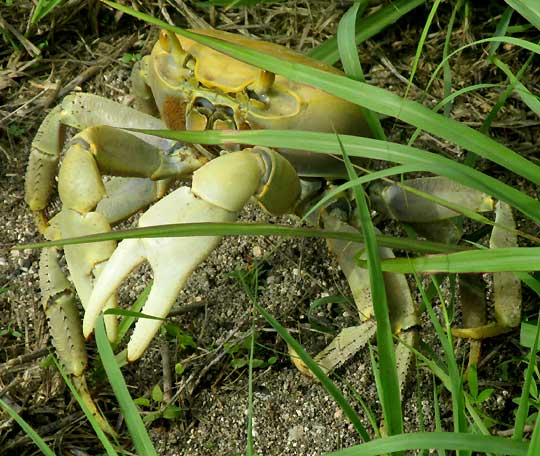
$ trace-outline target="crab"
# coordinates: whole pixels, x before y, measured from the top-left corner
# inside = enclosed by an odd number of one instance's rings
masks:
[[[153,204],[139,219],[139,226],[194,222],[226,222],[235,220],[244,206],[253,198],[271,215],[294,213],[304,215],[325,192],[327,182],[346,175],[341,161],[306,151],[232,147],[219,152],[192,144],[185,144],[123,129],[279,129],[312,130],[371,136],[359,107],[320,90],[253,67],[179,35],[163,30],[151,53],[135,65],[132,75],[136,109],[85,92],[69,95],[45,117],[33,142],[26,179],[26,200],[35,217],[39,230],[50,240],[110,231],[112,226]],[[99,419],[99,414],[87,390],[83,374],[87,361],[85,339],[91,336],[102,310],[117,307],[116,291],[130,271],[147,259],[153,271],[154,282],[143,312],[158,319],[139,318],[127,347],[127,360],[134,361],[141,357],[156,334],[189,276],[220,242],[219,236],[177,238],[131,239],[64,246],[64,252],[71,281],[62,270],[55,247],[43,249],[40,261],[40,282],[43,306],[58,355],[67,372],[74,378],[88,405]],[[316,359],[327,373],[343,363],[375,333],[367,272],[357,267],[353,256],[363,248],[361,244],[328,239],[328,246],[346,275],[362,321],[359,327],[345,329]],[[412,346],[416,338],[417,314],[404,275],[385,274],[393,328]],[[205,30],[200,33],[332,73],[338,70],[275,44],[249,39],[239,35]],[[333,231],[358,231],[349,221],[348,205],[336,200],[312,217],[313,222]],[[47,212],[57,172],[61,210],[49,220]],[[412,360],[411,352],[399,343],[396,348],[402,379]],[[104,316],[109,340],[117,339],[117,323],[115,315]],[[70,140],[58,172],[66,125],[80,131]],[[408,203],[382,198],[394,213]],[[171,190],[178,178],[191,178],[191,185]],[[85,311],[82,324],[76,304],[77,295]],[[381,249],[383,257],[393,256],[389,249]],[[103,419],[102,427],[111,430]]]

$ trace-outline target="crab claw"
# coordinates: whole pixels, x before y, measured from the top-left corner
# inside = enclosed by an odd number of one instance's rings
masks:
[[[284,213],[295,203],[299,193],[299,181],[293,168],[285,159],[269,149],[257,148],[224,155],[210,162],[194,173],[192,188],[181,187],[154,205],[140,218],[139,226],[202,222],[232,222],[251,196],[256,196],[264,207],[274,213]],[[207,257],[220,241],[220,236],[202,237],[127,239],[120,243],[96,281],[85,312],[83,330],[86,338],[92,333],[98,317],[109,298],[133,269],[147,259],[154,274],[154,283],[142,313],[160,318],[160,320],[139,318],[127,348],[127,359],[133,361],[141,357],[162,324],[162,319],[167,316],[179,292],[195,268]]]
[[[86,337],[91,333],[107,299],[120,285],[133,269],[147,259],[153,271],[154,281],[150,294],[142,312],[151,315],[162,318],[167,316],[179,292],[191,273],[219,243],[219,236],[208,237],[128,239],[121,242],[96,282],[84,317],[83,330]],[[139,226],[147,226],[165,224],[195,222],[222,222],[234,220],[236,214],[209,204],[195,196],[188,187],[181,187],[148,210],[141,218]],[[143,318],[138,321],[134,335],[128,346],[128,359],[133,360],[140,357],[160,327],[162,321]]]

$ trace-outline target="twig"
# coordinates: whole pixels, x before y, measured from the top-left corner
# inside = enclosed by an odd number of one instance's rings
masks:
[[[187,304],[175,309],[168,314],[168,318],[181,315],[195,311],[203,308],[207,305],[204,303],[194,303],[190,304]]]
[[[34,360],[42,357],[48,355],[49,351],[49,348],[42,348],[32,352],[21,355],[15,358],[13,358],[4,363],[0,365],[0,375],[17,365],[27,363]]]
[[[171,366],[168,345],[166,341],[162,340],[160,344],[160,350],[162,361],[163,385],[163,398],[164,402],[169,403],[172,398],[172,383]]]
[[[513,435],[515,431],[516,430],[514,428],[506,429],[506,430],[497,431],[497,435],[504,437],[508,437]],[[532,432],[534,429],[533,425],[526,425],[524,428],[524,432]]]
[[[137,41],[137,36],[133,36],[128,40],[111,55],[100,59],[92,66],[83,71],[82,73],[65,85],[65,87],[58,92],[57,98],[62,98],[77,87],[81,85],[100,71],[106,64],[122,55],[131,48],[133,44]]]

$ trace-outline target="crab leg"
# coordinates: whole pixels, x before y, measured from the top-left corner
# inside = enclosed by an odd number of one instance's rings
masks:
[[[69,126],[82,130],[88,127],[103,125],[133,128],[165,129],[161,120],[98,96],[83,93],[66,96],[46,117],[40,126],[32,144],[25,184],[25,200],[36,216],[36,221],[39,230],[43,232],[47,227],[47,222],[44,213],[51,196],[60,156],[63,147],[65,127]],[[150,136],[136,134],[147,142],[162,150],[170,149],[172,142]]]
[[[460,274],[459,277],[461,306],[462,310],[462,320],[463,328],[477,328],[486,325],[487,321],[487,306],[485,292],[485,285],[480,275],[476,274]],[[474,365],[478,365],[481,355],[481,340],[470,339],[469,344],[469,357],[468,366]]]
[[[151,207],[140,219],[139,226],[149,226],[162,224],[200,222],[225,222],[234,220],[251,197],[255,196],[263,207],[273,214],[285,214],[295,203],[299,193],[299,182],[295,171],[288,161],[274,151],[258,147],[224,155],[208,163],[193,174],[192,188],[182,187],[173,192]],[[220,241],[220,236],[201,237],[133,239],[122,241],[107,263],[102,273],[97,279],[84,316],[83,331],[86,338],[92,333],[98,316],[102,311],[108,299],[132,270],[146,259],[150,263],[154,276],[154,284],[142,312],[162,319],[167,316],[180,290],[195,268],[207,257]],[[161,325],[161,320],[139,319],[127,348],[128,361],[134,361],[142,355]]]
[[[84,339],[82,335],[82,324],[75,300],[75,293],[71,285],[60,268],[57,257],[57,252],[55,248],[43,249],[40,258],[40,267],[39,272],[42,295],[42,303],[49,325],[52,339],[59,358],[67,375],[70,375],[77,391],[99,424],[101,428],[113,436],[114,431],[98,410],[89,392],[84,375],[88,360]]]
[[[499,272],[493,274],[493,299],[495,310],[495,323],[479,324],[474,327],[464,328],[453,328],[452,332],[455,336],[476,339],[482,339],[497,336],[510,331],[519,326],[521,319],[521,282],[512,272]],[[512,247],[517,245],[517,236],[515,232],[516,227],[511,209],[506,203],[497,202],[495,224],[490,239],[490,248]]]
[[[487,194],[470,188],[444,177],[437,176],[433,177],[406,180],[402,185],[395,184],[391,185],[371,185],[370,190],[371,200],[376,209],[397,220],[415,223],[426,223],[437,222],[461,215],[450,208],[422,196],[420,192],[461,207],[477,212],[493,211],[493,200]]]
[[[142,197],[138,204],[134,206],[133,196],[124,191],[110,194],[108,203],[101,207],[107,212],[101,214],[99,204],[107,195],[107,190],[102,180],[102,174],[147,177],[154,180],[190,173],[202,163],[190,154],[188,150],[179,149],[169,154],[124,131],[105,126],[98,126],[85,129],[73,138],[63,161],[59,174],[58,190],[64,209],[50,221],[50,225],[44,232],[49,239],[55,239],[78,236],[110,231],[110,221],[125,218],[144,204],[160,197],[166,184],[142,187],[146,181],[127,181],[140,187],[137,197]],[[78,294],[85,309],[93,286],[93,277],[99,274],[99,265],[108,259],[116,247],[116,242],[107,241],[94,244],[87,244],[68,246],[64,249],[68,265]],[[115,319],[109,317],[109,336],[113,337],[112,325]],[[118,181],[108,190],[119,191]],[[123,204],[122,198],[127,198],[127,204]]]
[[[449,208],[424,199],[420,196],[405,189],[408,187],[425,192],[476,212],[492,211],[494,204],[489,196],[442,177],[408,180],[403,187],[393,185],[385,188],[377,193],[372,194],[372,200],[378,209],[399,220],[411,222],[430,222],[430,228],[446,221],[459,214]],[[507,272],[493,273],[493,298],[495,310],[495,323],[485,323],[485,298],[475,294],[476,281],[471,278],[462,278],[462,304],[467,307],[463,309],[463,318],[464,328],[453,328],[452,332],[455,336],[478,340],[499,335],[512,330],[519,325],[521,314],[521,284],[515,274]],[[517,246],[516,226],[510,207],[501,201],[495,205],[495,222],[490,238],[490,248]],[[471,343],[470,364],[477,363],[480,355],[480,342]],[[438,239],[453,238],[457,241],[461,235],[450,234],[452,227],[449,223],[439,232]],[[433,234],[423,229],[423,234],[433,238]],[[421,227],[425,223],[416,223],[414,228]]]
[[[324,371],[328,372],[338,367],[351,357],[375,335],[376,323],[373,317],[373,307],[371,299],[370,283],[368,271],[358,267],[354,259],[356,254],[364,250],[364,245],[359,242],[353,242],[334,239],[326,239],[329,250],[335,255],[351,289],[362,323],[358,326],[345,329],[320,353],[315,358]],[[395,333],[400,335],[406,345],[412,346],[416,345],[417,333],[415,327],[418,323],[416,307],[411,296],[405,276],[401,274],[385,273],[384,277],[389,306],[392,327]],[[333,231],[356,232],[355,228],[342,220],[343,217],[339,210],[334,210],[329,213],[324,210],[320,215],[325,228]],[[400,383],[403,384],[414,357],[411,351],[403,344],[397,344],[396,349],[396,358]],[[394,257],[392,251],[387,248],[380,248],[382,258]]]

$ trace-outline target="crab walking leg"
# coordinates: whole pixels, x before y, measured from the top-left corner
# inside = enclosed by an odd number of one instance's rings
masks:
[[[290,210],[296,202],[300,191],[299,181],[295,171],[288,161],[274,151],[260,147],[224,155],[208,163],[193,174],[192,188],[182,187],[173,192],[151,207],[139,220],[140,227],[164,224],[200,222],[226,222],[235,220],[239,212],[253,195],[271,214],[282,214]],[[193,271],[212,251],[220,241],[220,236],[206,237],[156,238],[122,241],[97,279],[84,316],[83,331],[86,338],[91,334],[107,300],[116,290],[125,277],[139,264],[147,259],[153,271],[154,284],[142,312],[162,319],[167,316],[179,292]],[[133,362],[142,355],[161,326],[162,320],[142,319],[138,320],[127,349],[127,359]]]
[[[81,244],[70,246],[65,246],[64,251],[67,263],[71,274],[71,278],[83,307],[86,307],[92,289],[94,277],[99,276],[99,265],[108,259],[114,250],[116,242],[112,241],[106,241],[93,244]],[[110,231],[110,226],[104,216],[95,212],[83,214],[69,208],[65,208],[50,221],[50,225],[44,233],[46,238],[51,240],[92,234],[102,232]],[[117,323],[115,316],[107,316],[106,323],[112,341],[116,336]],[[116,297],[112,296],[108,301],[107,308],[116,308]]]
[[[114,431],[98,410],[89,392],[84,375],[88,360],[84,339],[82,335],[82,328],[80,315],[75,302],[75,292],[59,266],[56,248],[43,249],[40,258],[40,265],[39,272],[42,295],[42,303],[46,316],[52,339],[61,363],[67,375],[71,376],[72,381],[80,396],[99,424],[102,429],[111,435],[115,435]]]
[[[481,327],[487,324],[487,305],[485,293],[485,284],[479,274],[460,274],[459,277],[460,298],[462,311],[462,323],[464,328],[476,328]],[[474,365],[478,365],[481,355],[481,350],[482,340],[469,339],[469,357],[468,366]]]
[[[493,299],[495,310],[495,322],[468,328],[453,328],[452,332],[455,336],[476,339],[482,339],[497,336],[510,331],[519,326],[521,319],[521,282],[513,272],[499,272],[493,274]],[[510,206],[502,202],[497,202],[495,222],[490,239],[490,248],[511,247],[517,246],[516,224]]]
[[[31,210],[35,213],[38,229],[42,232],[47,228],[47,221],[43,213],[50,199],[55,180],[60,155],[63,147],[65,127],[68,126],[82,130],[88,127],[106,125],[115,127],[134,128],[162,129],[166,128],[161,120],[128,107],[95,95],[82,93],[66,96],[60,104],[50,111],[40,126],[33,142],[31,148],[25,183],[25,199]],[[141,134],[134,134],[149,143],[162,150],[168,150],[173,143],[163,139]]]
[[[170,146],[162,141],[152,145],[126,132],[107,126],[97,126],[85,129],[71,141],[59,173],[59,193],[63,206],[61,211],[48,222],[43,218],[39,218],[43,223],[42,230],[46,238],[53,240],[102,232],[110,231],[110,224],[122,220],[163,195],[169,184],[167,177],[190,172],[203,164],[179,146],[165,151],[157,146]],[[114,434],[104,417],[100,414],[89,393],[83,373],[87,363],[87,359],[81,321],[76,303],[74,290],[59,266],[56,249],[45,249],[42,253],[40,264],[40,283],[44,298],[43,305],[52,338],[62,365],[70,375],[80,394],[105,431]],[[65,255],[78,296],[85,308],[92,289],[94,278],[98,277],[106,261],[115,249],[116,242],[108,241],[94,244],[83,244],[64,247]],[[35,196],[44,197],[39,188],[43,182],[35,171],[41,164],[35,153],[29,164],[29,181],[34,185],[26,196],[31,204],[47,204],[48,195],[40,202]],[[113,341],[116,337],[117,320],[113,314],[105,318],[108,335]],[[142,176],[139,178],[125,178],[115,177],[103,185],[101,173]],[[110,296],[105,307],[116,307],[116,296]],[[51,117],[47,117],[45,127],[51,123]],[[57,115],[52,115],[53,120],[58,121]],[[155,182],[150,179],[163,179]]]
[[[324,371],[328,372],[340,366],[364,346],[375,333],[376,329],[376,324],[373,318],[373,307],[371,298],[370,283],[368,271],[357,266],[354,260],[355,255],[364,249],[364,244],[357,242],[352,242],[335,239],[328,239],[327,243],[330,250],[336,257],[351,289],[360,317],[364,321],[361,325],[345,329],[320,353],[315,358]],[[405,276],[401,274],[385,273],[384,276],[392,327],[394,331],[405,343],[396,345],[396,358],[400,383],[403,384],[414,357],[412,353],[406,345],[412,346],[416,345],[417,333],[415,328],[418,323],[417,312]],[[355,228],[342,221],[338,209],[328,214],[325,210],[321,216],[325,229],[347,232],[357,232]],[[385,248],[380,248],[382,258],[393,257],[392,250]]]
[[[476,212],[483,212],[492,211],[494,203],[490,196],[477,190],[472,189],[445,177],[437,176],[407,180],[400,184],[388,185],[384,183],[370,186],[370,198],[375,209],[397,220],[406,222],[419,223],[439,222],[461,214],[444,205],[444,202]],[[441,200],[441,205],[436,201]]]
[[[392,185],[372,194],[372,201],[379,210],[398,220],[412,222],[432,222],[437,224],[459,214],[450,208],[425,199],[417,195],[417,191],[424,192],[458,206],[477,212],[491,211],[495,208],[496,217],[490,240],[490,248],[509,247],[517,246],[516,226],[511,209],[506,203],[498,202],[495,206],[491,197],[481,192],[476,191],[442,177],[432,177],[405,181],[404,186]],[[463,305],[468,306],[463,312],[464,328],[452,328],[452,332],[455,336],[480,340],[480,339],[497,336],[511,330],[519,325],[521,317],[521,282],[512,272],[501,272],[493,274],[493,296],[496,322],[485,324],[485,305],[478,296],[471,296],[471,290],[464,290]],[[470,358],[471,363],[477,362],[480,354],[480,343],[472,343]],[[424,235],[433,238],[433,234],[424,231]],[[415,228],[420,227],[425,223],[416,223]],[[468,280],[464,279],[465,285]]]

